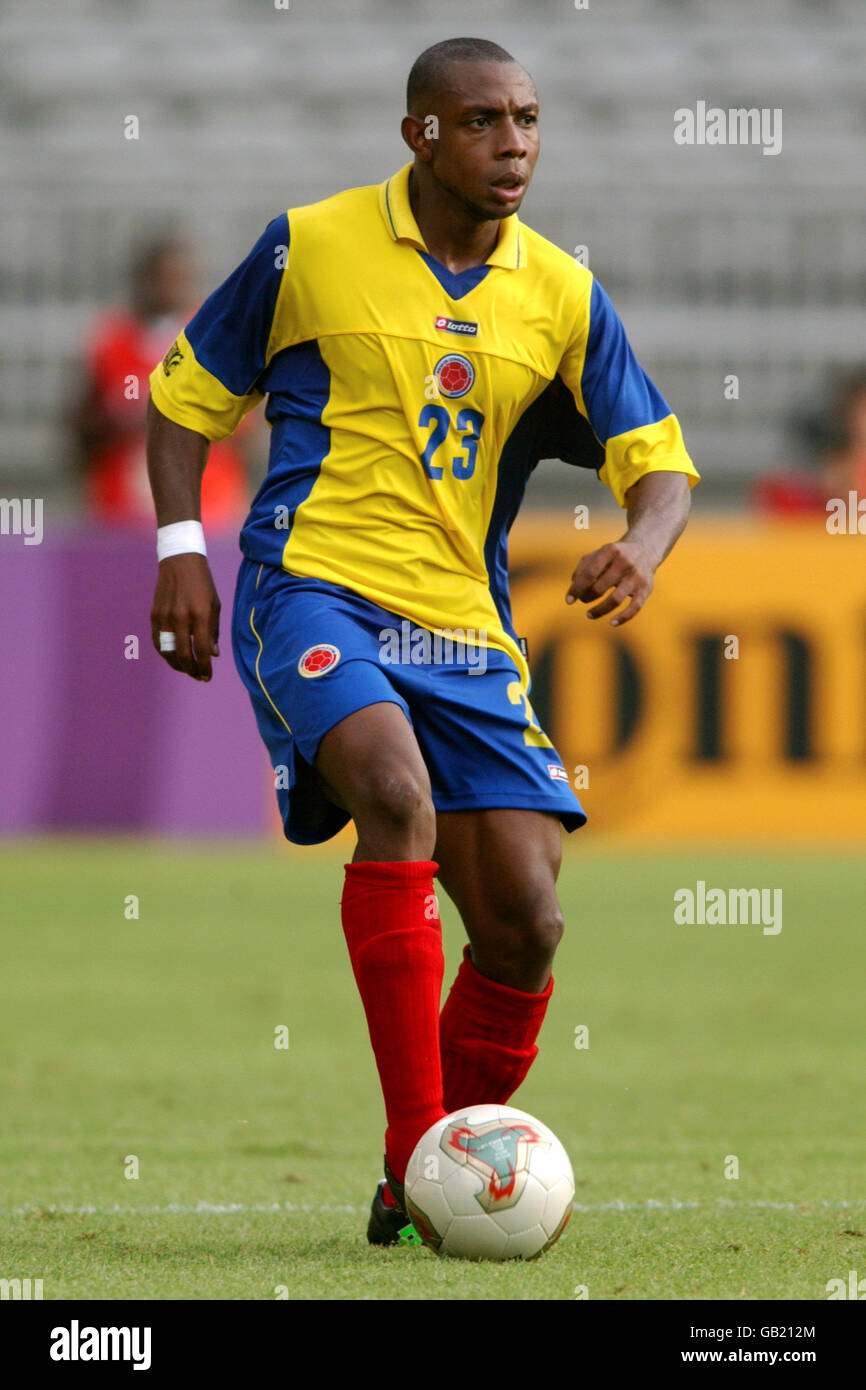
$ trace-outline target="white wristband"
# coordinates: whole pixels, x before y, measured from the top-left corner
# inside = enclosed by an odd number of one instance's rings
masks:
[[[194,520],[186,520],[157,528],[157,553],[158,561],[177,555],[187,553],[196,553],[206,556],[207,552],[202,524]]]

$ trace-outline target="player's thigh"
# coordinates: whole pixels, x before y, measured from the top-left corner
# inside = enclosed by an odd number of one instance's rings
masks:
[[[315,770],[335,804],[352,816],[358,828],[377,824],[400,826],[424,817],[428,822],[432,846],[433,812],[429,777],[409,718],[409,706],[380,660],[379,609],[370,613],[356,596],[318,590],[273,567],[248,562],[241,566],[234,605],[232,636],[238,670],[258,708],[264,700],[306,763]]]
[[[561,915],[556,890],[562,852],[562,830],[557,814],[512,808],[463,811],[438,812],[435,857],[440,866],[438,878],[460,912],[471,940],[475,934],[501,935],[509,930],[520,935],[536,935],[556,941],[561,931]]]
[[[382,701],[357,710],[334,725],[320,740],[314,766],[327,787],[359,824],[369,819],[385,818],[397,821],[419,815],[433,816],[430,779],[411,724],[400,704]]]

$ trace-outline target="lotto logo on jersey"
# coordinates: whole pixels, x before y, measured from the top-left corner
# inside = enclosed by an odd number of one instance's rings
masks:
[[[460,354],[450,353],[440,358],[434,369],[434,375],[441,395],[450,398],[461,397],[468,393],[475,381],[475,370],[468,358]]]
[[[477,322],[455,320],[443,315],[435,317],[434,325],[437,330],[455,333],[467,336],[477,336],[479,326]]]
[[[548,764],[548,772],[552,780],[562,780],[568,782],[568,774],[563,766]]]
[[[337,664],[340,658],[340,650],[331,644],[320,644],[308,649],[301,657],[298,663],[298,670],[301,675],[307,677],[315,677],[320,676]]]

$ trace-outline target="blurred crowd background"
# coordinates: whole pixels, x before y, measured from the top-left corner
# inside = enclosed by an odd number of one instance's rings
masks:
[[[129,757],[124,702],[90,648],[110,602],[120,603],[111,640],[138,633],[146,649],[153,519],[145,475],[143,422],[148,374],[206,293],[230,272],[275,213],[353,185],[382,181],[407,158],[399,134],[407,72],[418,51],[444,37],[466,32],[492,38],[511,50],[535,77],[542,105],[542,156],[521,217],[559,246],[585,260],[613,298],[639,357],[675,410],[704,480],[695,497],[704,516],[812,520],[811,536],[824,535],[827,499],[866,494],[866,17],[861,0],[588,0],[502,0],[484,4],[410,0],[73,0],[8,0],[0,6],[0,496],[44,499],[44,541],[28,550],[12,534],[0,537],[7,596],[4,626],[8,679],[26,688],[21,653],[35,622],[43,634],[66,623],[52,656],[52,719],[68,719],[72,697],[99,710],[103,728],[117,724],[116,757]],[[211,454],[203,513],[210,537],[226,536],[225,585],[228,589],[237,528],[266,465],[267,433],[260,416]],[[7,815],[7,826],[171,823],[162,789],[137,822],[124,809],[144,791],[110,797],[103,776],[74,812],[85,777],[80,765]],[[709,106],[781,109],[782,152],[766,155],[759,146],[678,146],[673,140],[674,112],[702,100]],[[537,472],[527,506],[561,518],[577,499],[612,508],[604,489],[553,462]],[[168,711],[177,730],[184,701],[157,661],[139,709]],[[7,718],[8,757],[25,765],[29,744]],[[70,638],[85,607],[88,665],[74,666],[82,645]],[[21,711],[36,747],[45,717]],[[252,732],[237,761],[259,756]],[[135,532],[143,549],[111,549]],[[56,671],[66,642],[74,668]]]
[[[582,11],[566,0],[511,0],[474,6],[447,0],[293,0],[282,10],[268,0],[77,0],[61,6],[39,0],[9,0],[0,7],[0,158],[3,198],[0,484],[6,494],[37,491],[55,506],[83,507],[86,490],[73,465],[87,437],[95,448],[96,420],[69,417],[84,374],[98,380],[106,359],[106,335],[97,328],[107,309],[147,316],[158,355],[167,319],[179,319],[238,262],[272,214],[344,187],[383,179],[405,159],[398,129],[408,66],[426,44],[470,28],[514,50],[535,77],[542,103],[543,156],[522,216],[564,249],[587,246],[589,264],[611,294],[646,365],[675,406],[706,478],[704,495],[723,505],[743,505],[761,472],[811,467],[847,428],[833,408],[840,384],[866,366],[864,220],[866,197],[866,17],[860,0],[724,0],[594,0]],[[764,156],[758,147],[677,147],[672,138],[674,111],[703,99],[707,105],[782,108],[783,153]],[[150,267],[155,298],[145,301],[143,253],[172,233],[189,248],[186,267]],[[725,400],[722,382],[732,372],[739,378],[739,400]],[[105,417],[101,441],[126,426]],[[128,116],[138,119],[138,138],[126,138]]]

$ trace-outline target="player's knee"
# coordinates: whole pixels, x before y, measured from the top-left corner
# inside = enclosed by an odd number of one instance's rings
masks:
[[[478,956],[482,973],[486,973],[515,988],[535,992],[544,987],[544,982],[551,969],[556,950],[563,934],[564,924],[562,912],[556,899],[544,898],[513,900],[506,905],[502,904],[481,923],[472,923],[473,957]]]
[[[365,788],[364,801],[364,819],[394,831],[416,831],[420,828],[431,828],[434,822],[435,815],[429,790],[412,773],[401,770],[397,772],[384,770],[372,777]]]
[[[564,931],[564,918],[559,904],[555,900],[532,905],[528,907],[522,923],[521,937],[525,958],[534,965],[548,964],[552,961]]]

